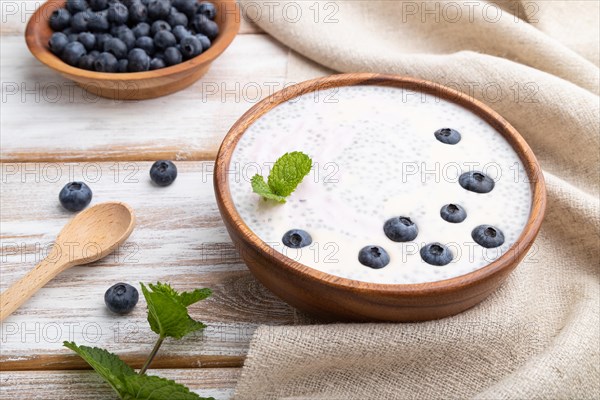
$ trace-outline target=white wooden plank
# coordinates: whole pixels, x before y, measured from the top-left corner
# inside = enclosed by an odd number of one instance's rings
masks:
[[[0,286],[3,290],[25,274],[49,247],[57,234],[72,214],[61,209],[57,199],[58,193],[64,184],[72,180],[83,180],[93,189],[93,204],[113,200],[126,202],[136,211],[137,225],[130,238],[117,253],[89,266],[73,267],[50,282],[23,306],[2,323],[0,331],[2,348],[0,358],[6,366],[2,369],[74,368],[78,366],[70,351],[61,346],[64,340],[74,340],[78,343],[104,347],[112,351],[125,353],[134,364],[143,361],[140,355],[148,352],[156,338],[146,323],[145,301],[142,296],[136,309],[129,316],[117,316],[110,313],[103,303],[103,293],[112,284],[122,281],[139,286],[138,282],[170,282],[178,291],[210,286],[214,291],[213,297],[190,307],[192,316],[209,324],[205,332],[179,341],[170,340],[166,343],[157,360],[158,366],[224,365],[240,364],[252,334],[259,324],[284,324],[309,323],[309,319],[278,299],[254,279],[239,258],[222,224],[214,198],[212,182],[212,162],[177,162],[179,174],[172,186],[160,188],[151,184],[148,174],[151,163],[147,162],[102,163],[78,163],[1,164],[0,215],[1,226],[0,265]]]
[[[213,159],[222,138],[232,125],[244,112],[261,99],[283,87],[286,80],[288,50],[265,34],[239,35],[231,45],[213,64],[207,75],[190,87],[169,96],[145,101],[119,101],[93,96],[35,60],[29,53],[22,37],[16,36],[2,37],[1,55],[2,107],[0,157],[3,161],[41,161],[61,159],[66,160],[148,160],[160,157],[180,159]]]
[[[3,371],[0,377],[0,399],[12,400],[19,399],[61,400],[66,399],[91,400],[113,400],[117,397],[114,392],[98,375],[91,371],[29,371],[23,372]],[[235,384],[240,375],[241,370],[237,368],[219,368],[215,369],[197,369],[149,370],[148,374],[164,377],[185,385],[200,396],[207,397],[211,396],[218,400],[229,399],[233,395]]]

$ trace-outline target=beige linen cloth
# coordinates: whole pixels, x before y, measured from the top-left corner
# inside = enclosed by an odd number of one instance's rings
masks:
[[[459,315],[434,322],[404,324],[341,324],[259,328],[254,336],[237,390],[235,399],[453,399],[600,398],[599,189],[599,7],[597,1],[502,1],[495,4],[480,1],[460,2],[349,1],[345,2],[285,1],[266,2],[243,0],[241,5],[262,29],[299,53],[315,61],[315,65],[298,56],[292,66],[309,77],[331,72],[316,63],[342,73],[364,71],[401,74],[426,79],[459,89],[490,105],[516,127],[532,147],[544,170],[549,199],[546,218],[540,234],[529,255],[499,290],[478,306]],[[315,19],[315,7],[321,11]],[[258,18],[256,8],[263,8]],[[462,17],[455,11],[460,6]]]

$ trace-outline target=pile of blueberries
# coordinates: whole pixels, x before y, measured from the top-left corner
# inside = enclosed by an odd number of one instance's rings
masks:
[[[387,220],[382,227],[386,236],[394,242],[407,242],[415,240],[418,235],[418,227],[408,216],[399,216]],[[459,178],[459,183],[462,188],[469,191],[482,194],[491,192],[494,188],[495,181],[480,171],[470,171],[462,174]],[[449,264],[454,258],[452,251],[446,246],[438,242],[433,242],[425,245],[420,249],[420,255],[423,261],[433,266],[443,266]],[[505,240],[503,232],[498,228],[491,225],[479,225],[472,230],[471,235],[476,243],[485,248],[493,248],[501,246]],[[380,269],[389,264],[390,260],[389,254],[382,246],[370,245],[359,250],[358,259],[361,264],[374,269]],[[285,246],[292,248],[301,248],[312,244],[312,239],[309,233],[300,229],[292,229],[284,234],[282,241]],[[440,208],[440,217],[450,223],[462,223],[467,217],[466,211],[461,205],[449,203]],[[458,131],[448,128],[442,128],[433,133],[435,138],[442,143],[450,145],[455,145],[461,141],[461,135]]]
[[[195,0],[67,0],[65,8],[56,9],[49,18],[49,23],[54,32],[48,44],[51,51],[69,65],[88,70],[100,72],[138,72],[158,69],[174,65],[197,56],[208,49],[219,32],[218,26],[214,21],[217,9],[213,3],[205,1],[199,3]]]

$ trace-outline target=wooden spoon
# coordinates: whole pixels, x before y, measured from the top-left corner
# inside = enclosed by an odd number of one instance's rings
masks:
[[[73,266],[87,264],[99,260],[112,252],[130,236],[135,224],[135,217],[133,211],[128,205],[118,202],[108,202],[96,205],[85,210],[76,215],[60,232],[49,254],[29,272],[0,295],[0,322],[6,318],[49,281],[63,271]]]

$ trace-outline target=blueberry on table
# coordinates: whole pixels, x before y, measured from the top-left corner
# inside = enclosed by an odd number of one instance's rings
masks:
[[[213,21],[209,19],[203,14],[195,14],[192,24],[193,28],[199,33],[203,34],[212,40],[218,35],[219,31],[217,24]]]
[[[162,58],[155,57],[151,59],[149,68],[150,70],[154,70],[164,68],[167,66]]]
[[[168,0],[150,0],[147,6],[148,12],[148,17],[153,20],[160,19],[166,19],[170,13],[171,6],[171,2]]]
[[[364,265],[371,268],[375,269],[379,269],[384,267],[389,264],[390,258],[387,252],[382,247],[374,245],[370,245],[365,247],[360,250],[358,257],[359,262]]]
[[[56,32],[52,34],[52,35],[48,43],[48,45],[53,54],[60,56],[65,47],[69,42],[67,35],[61,32]]]
[[[139,48],[135,48],[129,52],[128,59],[128,71],[133,72],[140,72],[149,70],[150,64],[150,59],[147,53],[143,49]]]
[[[489,225],[479,225],[472,231],[471,235],[474,241],[480,245],[485,248],[493,248],[501,246],[505,240],[503,232],[499,229],[493,226]]]
[[[136,288],[126,283],[117,283],[109,288],[105,293],[104,297],[105,303],[109,310],[118,314],[126,314],[132,311],[139,299],[139,294]]]
[[[150,170],[150,176],[153,182],[159,186],[167,186],[171,184],[176,179],[177,175],[177,169],[174,163],[170,161],[166,160],[155,161]]]
[[[49,24],[51,28],[55,31],[60,31],[70,26],[71,15],[68,10],[64,8],[60,8],[52,12],[52,13],[49,19]]]
[[[214,4],[210,2],[206,1],[202,1],[199,5],[196,12],[203,15],[212,20],[214,20],[214,19],[216,15],[216,8]]]
[[[194,36],[188,36],[183,38],[180,42],[181,52],[184,58],[189,59],[194,57],[202,53],[203,49],[201,42]]]
[[[113,37],[104,43],[104,51],[113,54],[117,59],[121,59],[127,57],[128,49],[126,44],[122,40]]]
[[[282,243],[286,246],[292,248],[300,248],[308,246],[312,243],[312,238],[309,233],[303,230],[299,229],[293,229],[288,231],[283,235],[282,239]]]
[[[168,47],[164,52],[164,59],[165,63],[169,66],[181,63],[182,61],[182,55],[180,51],[176,48],[174,47]]]
[[[117,2],[110,4],[108,9],[107,16],[108,21],[114,24],[121,25],[119,24],[124,24],[128,21],[129,13],[128,8],[124,4]]]
[[[82,210],[89,205],[92,199],[92,191],[84,182],[70,182],[65,185],[59,194],[59,200],[62,206],[69,211],[77,212]]]
[[[72,14],[74,14],[81,11],[85,11],[88,7],[87,1],[83,0],[67,0],[66,3],[66,9]]]
[[[73,66],[77,66],[80,60],[87,52],[85,48],[81,43],[76,41],[72,42],[69,42],[64,48],[61,55],[61,59],[66,63]]]
[[[167,30],[162,30],[157,32],[154,36],[154,44],[156,48],[163,50],[169,47],[173,47],[178,43],[173,33]]]
[[[421,248],[420,253],[422,260],[431,265],[438,266],[443,266],[448,264],[453,260],[453,255],[449,248],[440,243],[434,242],[435,243],[430,243]]]
[[[81,43],[83,44],[87,51],[91,51],[95,49],[96,43],[96,36],[93,34],[89,32],[84,32],[79,34],[77,40]]]
[[[457,144],[461,139],[461,134],[457,131],[453,129],[449,128],[443,128],[434,132],[435,138],[439,141],[446,144],[453,145]]]
[[[132,31],[137,39],[138,38],[144,36],[150,36],[151,28],[149,24],[145,22],[139,22],[132,30]]]
[[[477,193],[487,193],[493,190],[495,183],[494,181],[482,172],[476,171],[470,171],[462,174],[459,178],[459,184],[465,189]]]
[[[389,239],[395,242],[405,242],[414,240],[418,234],[418,229],[416,224],[408,217],[401,216],[392,218],[386,221],[383,228],[384,232]]]
[[[465,220],[467,216],[466,212],[463,207],[457,204],[445,204],[440,210],[440,214],[441,218],[448,222],[453,223],[459,223]]]
[[[98,72],[108,72],[110,73],[117,72],[119,68],[119,63],[116,57],[112,53],[104,52],[99,54],[99,55],[94,62],[94,70]]]
[[[140,23],[146,21],[148,17],[147,8],[145,5],[140,2],[135,2],[130,5],[128,9],[129,19],[132,22],[138,22]]]

